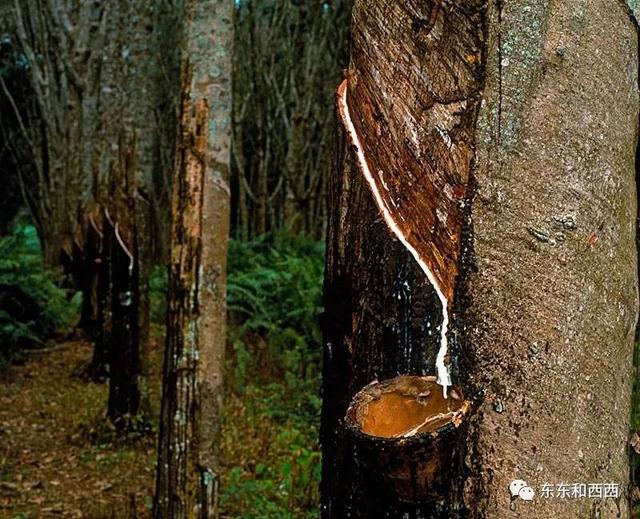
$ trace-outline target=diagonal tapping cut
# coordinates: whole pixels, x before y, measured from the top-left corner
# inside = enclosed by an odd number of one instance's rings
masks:
[[[442,386],[444,398],[447,398],[447,388],[452,385],[449,369],[445,362],[448,350],[448,342],[447,335],[449,323],[449,310],[450,302],[447,298],[435,274],[421,255],[411,243],[394,218],[375,181],[365,156],[364,151],[351,117],[347,101],[348,80],[344,79],[337,89],[337,101],[339,114],[343,125],[355,150],[356,160],[371,190],[377,205],[381,212],[385,222],[392,232],[412,255],[422,269],[436,293],[441,304],[443,316],[440,337],[440,345],[436,359],[437,383]],[[382,170],[378,174],[382,178]]]
[[[472,302],[465,297],[474,256],[471,212],[478,159],[476,152],[477,121],[484,87],[486,3],[476,1],[443,4],[441,0],[388,2],[357,0],[353,5],[349,63],[343,80],[336,92],[340,143],[331,184],[331,221],[328,236],[324,339],[323,460],[322,514],[325,519],[353,514],[363,518],[406,515],[452,517],[465,512],[457,506],[465,490],[458,470],[467,453],[462,450],[472,409],[463,389],[451,383],[456,357],[461,347],[455,339],[467,340],[470,330],[465,330],[466,309]],[[359,463],[351,462],[355,451]]]

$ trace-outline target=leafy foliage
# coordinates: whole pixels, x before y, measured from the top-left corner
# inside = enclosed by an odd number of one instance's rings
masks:
[[[167,277],[167,269],[165,265],[154,267],[150,275],[149,282],[150,312],[150,319],[154,322],[160,324],[165,322],[166,313],[167,287],[168,278]]]
[[[320,317],[324,253],[322,245],[307,238],[278,235],[264,235],[249,242],[233,241],[230,246],[228,286],[228,301],[231,317],[229,340],[234,353],[229,355],[228,384],[229,388],[225,411],[223,450],[228,465],[223,476],[222,508],[228,516],[242,518],[301,518],[317,516],[320,472],[320,455],[317,442],[320,410]]]
[[[16,225],[11,234],[0,238],[0,365],[4,364],[17,355],[20,349],[42,345],[44,340],[55,331],[70,325],[77,316],[80,300],[80,294],[76,294],[69,302],[66,292],[58,286],[59,276],[54,272],[46,269],[43,264],[39,243],[34,226],[28,225]]]
[[[235,324],[231,329],[230,338],[237,356],[236,377],[242,382],[247,370],[247,343],[259,344],[262,338],[267,343],[269,352],[254,351],[251,356],[254,360],[254,365],[271,374],[279,370],[296,373],[302,377],[319,365],[319,345],[321,340],[318,320],[322,309],[323,245],[302,236],[294,237],[282,234],[264,235],[251,241],[231,241],[230,248],[228,286],[228,306]]]

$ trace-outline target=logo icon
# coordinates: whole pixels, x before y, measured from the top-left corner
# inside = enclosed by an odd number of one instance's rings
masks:
[[[510,483],[509,488],[512,498],[519,498],[525,501],[531,501],[534,499],[535,493],[534,489],[530,486],[523,480],[519,479],[515,479]]]

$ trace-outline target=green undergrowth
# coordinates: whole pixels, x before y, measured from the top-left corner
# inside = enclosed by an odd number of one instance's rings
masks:
[[[68,331],[77,319],[80,303],[80,294],[70,294],[60,287],[61,276],[59,272],[44,267],[40,245],[34,226],[17,223],[8,235],[0,237],[0,369],[26,349],[43,346],[46,340],[56,331]]]
[[[321,339],[319,319],[322,308],[322,289],[324,250],[322,244],[303,237],[283,234],[261,236],[250,241],[229,241],[228,293],[229,327],[222,451],[221,498],[222,517],[242,518],[309,518],[318,516],[319,504],[320,454],[318,444],[321,368]],[[5,363],[21,349],[42,345],[51,334],[73,324],[78,319],[79,299],[60,287],[60,274],[44,267],[38,239],[33,226],[18,225],[9,236],[0,237],[0,361]],[[150,281],[152,318],[158,325],[165,322],[167,277],[165,268],[156,268]]]
[[[320,457],[318,439],[320,405],[320,377],[321,339],[319,319],[322,308],[322,286],[324,259],[323,245],[303,237],[282,235],[263,236],[248,242],[232,241],[230,245],[228,287],[228,302],[231,320],[229,341],[232,352],[229,356],[228,375],[229,388],[225,410],[223,450],[227,464],[223,480],[222,508],[229,517],[246,518],[309,518],[318,516],[319,504]]]

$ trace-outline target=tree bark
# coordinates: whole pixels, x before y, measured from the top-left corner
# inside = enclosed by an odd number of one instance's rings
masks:
[[[525,10],[525,2],[494,3],[490,7],[484,102],[477,121],[476,192],[470,209],[473,224],[472,265],[461,295],[466,300],[464,370],[468,388],[477,395],[477,409],[470,423],[465,500],[470,517],[628,517],[628,448],[633,342],[638,309],[635,234],[636,194],[634,167],[638,122],[638,44],[636,30],[624,2],[592,1],[550,2]],[[545,499],[539,495],[543,483],[619,483],[620,499]],[[511,511],[507,486],[516,477],[527,481],[538,494],[533,503],[515,500]]]
[[[96,295],[97,319],[96,332],[94,338],[94,348],[93,355],[89,369],[89,376],[96,381],[104,381],[109,373],[109,354],[111,339],[112,317],[112,290],[111,265],[111,250],[112,230],[108,229],[109,222],[104,220],[103,216],[99,214],[99,224],[93,219],[92,227],[98,236],[97,258],[99,261],[97,265]]]
[[[75,269],[77,273],[77,278],[75,283],[82,293],[82,297],[81,312],[79,320],[76,326],[76,332],[84,333],[90,339],[94,341],[98,324],[97,314],[96,293],[96,286],[97,270],[96,259],[98,256],[99,239],[90,226],[87,231],[87,235],[83,250],[74,250],[74,259],[77,264]]]
[[[87,374],[92,381],[99,382],[105,380],[108,372],[108,342],[104,340],[106,335],[106,327],[110,326],[108,316],[104,310],[107,305],[109,276],[108,271],[109,264],[106,253],[105,238],[102,227],[96,223],[95,215],[89,215],[90,225],[88,229],[87,243],[85,255],[85,269],[90,273],[88,289],[83,291],[83,305],[87,305],[91,312],[90,321],[90,337],[94,344],[93,355],[87,369]],[[102,222],[100,216],[97,221]]]
[[[451,300],[457,277],[464,216],[463,210],[473,150],[473,125],[480,87],[482,23],[480,5],[471,3],[463,9],[442,10],[438,3],[397,2],[391,7],[381,2],[355,2],[353,14],[351,64],[346,82],[338,92],[339,110],[352,152],[346,158],[339,154],[336,175],[333,179],[325,293],[326,303],[324,398],[322,433],[323,455],[323,518],[338,517],[351,513],[354,517],[452,517],[456,513],[456,471],[451,471],[452,484],[448,492],[429,502],[402,504],[393,493],[374,484],[354,451],[341,421],[353,394],[374,380],[405,374],[433,373],[442,321],[443,295]],[[356,142],[357,135],[372,178],[366,181]],[[433,286],[414,258],[419,256],[432,273]],[[394,235],[389,228],[390,220],[398,225]],[[349,130],[347,110],[354,127]],[[374,188],[379,197],[370,196]]]
[[[158,141],[159,133],[154,111],[157,96],[161,94],[156,86],[155,77],[159,51],[153,46],[157,44],[154,32],[157,19],[154,15],[154,6],[144,0],[128,3],[131,28],[129,32],[130,65],[127,86],[127,125],[133,135],[135,159],[134,188],[132,195],[135,200],[134,212],[135,240],[137,308],[137,325],[138,361],[139,368],[138,387],[140,394],[140,409],[143,414],[149,414],[148,381],[149,377],[150,317],[149,279],[154,259],[154,229],[152,225],[153,203],[162,203],[153,199],[154,189],[154,170],[156,166],[155,147]],[[167,216],[163,215],[162,219],[167,220]]]
[[[355,1],[346,100],[352,126],[341,126],[335,174],[332,179],[325,288],[322,517],[521,517],[604,517],[629,514],[626,499],[544,499],[540,493],[543,483],[618,483],[624,495],[628,478],[627,444],[633,336],[637,310],[634,159],[638,121],[637,35],[623,2],[541,3],[468,2],[462,5],[406,0],[392,4],[376,1]],[[451,487],[434,501],[403,505],[391,491],[377,486],[342,423],[351,398],[367,384],[399,374],[432,373],[442,306],[414,257],[426,263],[446,297],[453,320],[448,359],[453,377],[473,403],[471,415],[458,440],[458,455],[451,464]],[[508,484],[514,479],[524,479],[538,492],[533,503],[511,498]],[[362,155],[372,178],[365,181]]]
[[[107,224],[107,232],[113,233],[110,242],[112,304],[111,317],[112,315],[109,355],[110,376],[109,381],[108,416],[117,429],[123,431],[139,429],[138,417],[141,407],[141,398],[139,381],[140,373],[140,357],[138,337],[138,305],[139,299],[138,286],[136,282],[138,263],[133,253],[134,248],[125,242],[117,223],[112,227]]]
[[[177,157],[172,195],[172,220],[170,274],[163,395],[156,493],[154,512],[156,518],[217,517],[219,461],[218,451],[226,330],[226,259],[229,230],[229,186],[232,28],[233,4],[230,0],[210,0],[199,2],[194,0],[186,4],[187,48],[183,72],[183,91]]]

